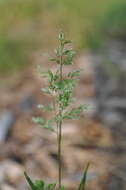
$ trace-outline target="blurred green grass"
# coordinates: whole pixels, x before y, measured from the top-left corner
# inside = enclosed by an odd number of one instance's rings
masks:
[[[27,65],[28,61],[28,57],[37,49],[49,48],[55,44],[55,38],[61,27],[67,34],[68,38],[73,39],[75,45],[77,49],[82,49],[86,48],[94,50],[102,46],[102,43],[108,38],[119,38],[125,40],[126,38],[126,4],[125,0],[95,0],[91,1],[87,0],[79,0],[77,1],[71,0],[9,0],[0,0],[0,19],[1,17],[0,26],[0,73],[5,74],[11,71],[17,71],[17,69],[22,68]]]

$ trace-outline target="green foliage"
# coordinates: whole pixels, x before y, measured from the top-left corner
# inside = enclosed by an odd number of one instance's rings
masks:
[[[71,108],[71,104],[73,99],[72,96],[75,85],[78,77],[82,69],[75,70],[68,73],[66,77],[63,76],[63,68],[64,66],[72,64],[73,58],[75,54],[75,52],[71,49],[66,49],[65,45],[69,43],[71,43],[71,41],[67,40],[65,40],[64,33],[61,32],[59,35],[59,45],[55,52],[55,58],[51,58],[50,60],[54,63],[54,61],[57,65],[57,70],[53,73],[50,69],[46,72],[44,72],[40,71],[40,75],[45,78],[46,78],[48,83],[46,87],[41,89],[43,93],[45,93],[49,95],[53,98],[53,100],[52,104],[46,105],[39,104],[41,105],[36,106],[43,111],[54,111],[55,115],[54,117],[46,121],[44,121],[44,119],[40,117],[33,117],[32,121],[36,123],[42,127],[51,131],[55,131],[57,134],[58,150],[59,166],[59,170],[58,189],[60,190],[64,190],[64,186],[62,186],[61,181],[61,148],[62,132],[61,134],[62,123],[64,119],[77,119],[79,116],[87,107],[86,105],[81,105],[77,107],[73,108]],[[32,190],[41,190],[45,189],[44,182],[40,181],[33,183],[28,176],[26,176],[29,183],[32,188]],[[80,183],[78,190],[80,190],[84,189],[88,167],[87,165],[87,167],[84,171],[83,177]],[[54,184],[50,184],[45,188],[48,190],[53,190],[55,186]],[[56,124],[57,128],[53,129],[52,125]],[[36,188],[38,189],[33,189]]]
[[[100,47],[106,39],[106,37],[110,36],[123,39],[126,39],[126,31],[125,33],[126,24],[125,20],[126,14],[126,0],[108,0],[104,1],[98,0],[93,0],[91,4],[90,1],[86,0],[72,1],[74,0],[59,0],[61,1],[53,0],[5,0],[0,0],[0,17],[2,18],[0,24],[0,74],[4,74],[12,71],[16,71],[26,66],[27,62],[27,58],[31,55],[32,50],[36,51],[36,47],[38,48],[41,46],[47,47],[54,44],[52,40],[52,35],[56,32],[55,28],[59,28],[62,25],[67,32],[74,40],[75,46],[78,48],[90,48],[96,49]],[[64,45],[72,42],[68,40],[64,40]],[[69,64],[70,60],[66,60],[64,64]],[[39,31],[41,27],[44,30],[40,33]],[[63,40],[63,36],[59,37]],[[46,39],[49,37],[48,41]],[[47,11],[48,13],[48,18],[47,15]],[[59,52],[56,53],[59,55]]]
[[[52,127],[52,123],[56,120],[53,118],[46,121],[44,121],[44,119],[40,117],[34,117],[33,116],[32,121],[37,124],[41,127],[45,129],[47,129],[54,132],[55,131]]]
[[[45,184],[44,181],[40,180],[36,180],[34,183],[32,180],[27,174],[28,173],[24,172],[25,177],[31,189],[32,190],[54,190],[56,186],[56,183],[50,184]]]
[[[0,40],[0,73],[2,74],[7,73],[8,75],[8,72],[17,70],[18,69],[23,67],[25,63],[23,62],[25,62],[25,58],[26,54],[25,50],[22,45],[24,44],[20,41],[13,40],[11,39],[6,38],[8,37],[3,37],[3,39],[1,35]]]
[[[115,6],[109,6],[111,7],[107,10],[107,14],[106,17],[102,17],[100,21],[100,27],[102,32],[102,36],[103,35],[107,34],[109,36],[118,38],[123,39],[125,39],[126,41],[126,24],[125,20],[126,16],[126,2],[120,3],[121,2],[117,2],[116,4],[115,2]]]
[[[49,111],[53,111],[53,105],[49,104],[51,105],[45,106],[41,104],[40,104],[36,107],[39,109],[40,109],[45,112]]]
[[[73,78],[79,76],[79,75],[82,70],[83,69],[77,69],[79,70],[74,70],[76,71],[69,72],[68,77]]]
[[[63,63],[64,65],[68,65],[72,64],[73,57],[75,56],[75,50],[74,52],[71,48],[71,50],[65,50],[63,53],[64,56],[65,54],[66,58]]]
[[[44,123],[44,119],[39,117],[33,117],[32,120],[33,122],[39,124],[39,125],[43,125]]]
[[[34,21],[42,10],[42,4],[41,0],[11,0],[5,0],[7,1],[0,0],[0,17],[2,18],[0,24],[0,75],[6,75],[22,69],[26,66],[28,58],[33,48],[37,47],[36,43],[37,39],[32,28],[33,27],[32,25]]]
[[[61,185],[60,190],[64,190],[65,188],[66,187],[62,186]]]
[[[44,182],[41,180],[36,180],[35,183],[36,189],[40,190],[44,189]]]
[[[110,28],[111,28],[110,32],[114,33],[118,33],[121,36],[125,36],[125,25],[126,27],[125,16],[126,12],[125,9],[126,5],[126,1],[124,0],[108,0],[104,1],[98,0],[93,0],[91,4],[90,1],[86,0],[80,0],[76,1],[70,0],[66,0],[56,1],[48,0],[46,4],[48,4],[48,7],[51,14],[50,19],[54,18],[57,22],[59,26],[63,25],[65,30],[70,33],[70,34],[74,40],[77,47],[78,48],[85,48],[96,49],[100,48],[105,41],[108,36],[109,27]]]
[[[35,184],[27,174],[28,173],[24,172],[25,177],[29,185],[32,190],[37,190],[36,185]]]
[[[39,68],[41,76],[47,79],[48,84],[47,87],[41,89],[43,93],[50,94],[48,95],[52,96],[57,108],[59,108],[59,109],[56,115],[53,119],[49,120],[46,122],[41,118],[33,118],[33,121],[38,124],[45,128],[53,131],[51,125],[52,123],[56,123],[64,119],[74,119],[78,117],[79,115],[86,107],[82,105],[76,108],[72,108],[70,111],[66,111],[71,104],[72,102],[72,98],[73,90],[75,86],[77,79],[76,77],[78,77],[80,72],[82,69],[75,70],[68,73],[67,77],[64,78],[62,72],[63,66],[72,64],[72,63],[75,53],[72,49],[68,49],[64,46],[72,42],[69,40],[65,40],[64,32],[63,34],[62,31],[59,35],[59,45],[57,49],[56,47],[55,54],[55,58],[51,58],[52,62],[57,64],[57,69],[54,73],[50,70],[44,72]],[[39,104],[37,107],[43,111],[53,111],[55,108],[52,103],[51,105],[47,105],[47,106]],[[55,93],[55,99],[53,96]]]
[[[80,105],[80,106],[76,108],[72,108],[71,110],[64,113],[63,118],[64,119],[78,119],[78,117],[80,114],[81,113],[82,113],[84,109],[87,109],[87,106],[85,105]]]
[[[54,112],[53,114],[53,118],[49,119],[46,122],[43,118],[39,117],[34,117],[33,116],[32,121],[37,124],[41,127],[48,130],[57,133],[58,155],[59,164],[58,171],[59,175],[58,176],[58,190],[64,190],[64,186],[62,186],[62,181],[61,170],[62,166],[61,161],[61,152],[62,148],[61,144],[62,138],[62,124],[65,119],[77,119],[80,115],[87,107],[86,105],[80,105],[76,107],[73,107],[73,91],[77,81],[77,77],[79,76],[81,69],[71,71],[66,75],[68,76],[64,76],[63,69],[65,67],[72,64],[75,53],[72,49],[66,47],[66,44],[68,44],[72,42],[69,40],[65,40],[64,32],[60,32],[58,39],[59,39],[59,45],[57,49],[56,47],[55,53],[55,57],[51,58],[50,60],[57,65],[56,71],[53,71],[49,70],[45,72],[41,71],[40,67],[39,66],[39,71],[41,76],[47,79],[47,87],[45,87],[41,89],[42,93],[48,94],[52,99],[52,103],[48,105],[46,105],[40,104],[36,107],[44,112]],[[56,185],[57,184],[50,184],[46,185],[43,181],[39,180],[34,183],[26,173],[25,172],[25,176],[32,190],[54,190]],[[81,181],[80,186],[78,190],[82,190],[83,189],[85,184],[88,167],[87,167],[84,172],[83,177]]]
[[[85,190],[85,189],[86,182],[87,174],[89,167],[90,163],[89,165],[89,162],[84,170],[83,175],[81,181],[77,190]]]

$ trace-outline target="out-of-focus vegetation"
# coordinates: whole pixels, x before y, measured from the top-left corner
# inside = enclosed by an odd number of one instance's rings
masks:
[[[52,44],[52,47],[55,43],[55,39],[53,37],[58,33],[61,27],[67,34],[67,36],[71,36],[74,41],[75,46],[80,49],[85,48],[91,48],[95,49],[101,46],[104,41],[109,37],[116,37],[126,39],[126,4],[125,0],[95,0],[91,1],[87,0],[80,0],[76,1],[72,0],[30,0],[0,0],[0,19],[1,17],[0,26],[0,73],[7,73],[8,71],[15,70],[27,64],[28,62],[28,57],[31,55],[32,51],[36,51],[36,48],[48,47],[48,45]]]

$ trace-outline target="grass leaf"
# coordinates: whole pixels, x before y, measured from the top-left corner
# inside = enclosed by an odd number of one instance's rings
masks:
[[[85,187],[87,175],[90,163],[89,162],[84,170],[83,175],[81,181],[77,190],[85,190]]]
[[[36,186],[35,185],[31,179],[27,174],[28,173],[24,172],[24,175],[28,183],[32,190],[37,190]]]

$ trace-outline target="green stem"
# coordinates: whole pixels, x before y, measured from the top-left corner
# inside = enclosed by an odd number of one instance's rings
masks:
[[[58,189],[60,189],[62,185],[61,185],[62,171],[62,166],[61,153],[61,149],[62,135],[62,121],[60,121],[58,126],[59,130],[58,139],[58,154],[59,166],[58,170],[59,174],[58,176],[58,180],[59,186],[58,184]]]
[[[59,112],[60,120],[57,125],[58,127],[58,158],[59,162],[58,175],[58,189],[60,190],[62,185],[62,166],[61,153],[62,149],[61,151],[62,136],[62,122],[61,118],[62,114],[62,110],[59,104]],[[62,56],[63,49],[62,42],[61,45],[61,49],[60,64],[60,81],[62,81],[63,76],[62,76],[63,74],[63,70],[62,72],[63,66],[62,60],[63,58],[63,54]]]

